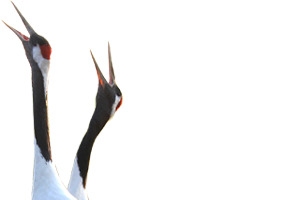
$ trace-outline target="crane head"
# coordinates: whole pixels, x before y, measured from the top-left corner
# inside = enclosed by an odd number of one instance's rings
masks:
[[[108,43],[108,47],[109,67],[109,82],[106,80],[101,71],[91,51],[91,54],[92,58],[95,65],[99,81],[98,86],[98,91],[97,95],[96,100],[98,106],[101,106],[105,113],[102,114],[108,114],[110,119],[122,104],[122,95],[121,91],[117,85],[115,81],[115,76],[113,68],[112,60],[111,57],[110,46]]]
[[[51,52],[52,51],[51,46],[50,46],[48,41],[43,37],[37,34],[18,9],[13,2],[11,2],[19,15],[27,30],[30,36],[30,37],[27,36],[10,26],[6,23],[3,20],[3,23],[15,33],[21,41],[23,45],[26,52],[26,55],[29,61],[32,68],[35,66],[35,62],[36,62],[39,68],[43,67],[43,62],[48,67],[47,63],[49,63]]]

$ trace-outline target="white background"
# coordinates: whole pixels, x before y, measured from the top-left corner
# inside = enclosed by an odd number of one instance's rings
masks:
[[[77,148],[86,130],[95,105],[98,78],[88,50],[92,50],[104,74],[108,77],[107,42],[110,41],[117,83],[123,94],[123,105],[108,123],[96,141],[93,150],[87,186],[90,199],[109,200],[113,199],[140,200],[178,199],[183,200],[218,199],[222,200],[249,199],[287,199],[287,139],[286,135],[287,109],[287,5],[282,1],[222,1],[182,1],[161,1],[157,0],[135,1],[122,0],[72,1],[15,0],[14,2],[35,30],[49,41],[53,49],[51,60],[49,94],[49,112],[53,158],[63,181],[67,185]],[[33,156],[33,131],[31,71],[20,40],[4,24],[0,25],[0,122],[0,166],[1,195],[7,199],[31,199]],[[5,0],[0,2],[0,18],[23,33],[27,32],[11,3]]]

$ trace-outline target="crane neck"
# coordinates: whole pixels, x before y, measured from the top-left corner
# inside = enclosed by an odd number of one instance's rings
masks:
[[[48,114],[47,107],[47,95],[45,86],[46,86],[43,76],[39,68],[32,68],[32,77],[33,99],[33,105],[34,123],[35,141],[38,146],[43,157],[46,161],[50,161],[52,160],[50,143],[49,132]]]
[[[46,88],[47,84],[47,80],[42,74],[42,70],[36,67],[32,67],[32,77],[33,99],[34,126],[35,137],[34,154],[35,154],[34,163],[33,185],[32,200],[48,200],[56,198],[64,200],[75,200],[75,198],[69,193],[67,189],[62,183],[58,175],[58,173],[52,159],[50,143],[49,130],[47,102],[47,92]]]
[[[68,187],[69,192],[78,199],[85,200],[89,200],[85,189],[86,187],[87,176],[88,172],[91,153],[94,142],[97,137],[109,119],[111,115],[104,109],[108,107],[102,106],[96,106],[94,113],[90,121],[88,129],[85,135],[82,140],[76,155]],[[101,105],[103,104],[97,103],[97,105]]]
[[[109,112],[106,112],[104,107],[100,106],[96,106],[95,111],[90,121],[90,123],[87,131],[84,137],[81,142],[80,146],[77,152],[77,162],[82,179],[83,183],[82,183],[85,188],[86,184],[86,183],[89,166],[90,157],[94,142],[97,137],[108,121],[110,117],[110,116]]]

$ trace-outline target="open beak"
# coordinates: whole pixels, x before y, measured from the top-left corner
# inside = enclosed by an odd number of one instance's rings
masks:
[[[13,2],[11,2],[19,15],[27,30],[30,35],[35,34],[36,34],[36,33],[24,17],[18,9]],[[19,31],[8,25],[8,24],[3,21],[3,23],[15,33],[22,42],[29,41],[29,37],[23,34]]]
[[[108,42],[108,51],[109,65],[109,77],[110,75],[109,83],[112,85],[116,84],[115,83],[115,77],[113,67],[112,61],[110,48],[110,44]]]
[[[103,86],[106,84],[112,85],[111,86],[115,84],[115,77],[113,67],[111,56],[110,50],[110,46],[108,43],[108,50],[109,66],[109,83],[107,82],[102,73],[91,51],[91,55],[96,68],[99,81],[100,85]]]
[[[107,84],[107,82],[100,69],[92,53],[92,51],[90,51],[93,61],[95,65],[99,81],[99,84],[104,87],[105,84]]]

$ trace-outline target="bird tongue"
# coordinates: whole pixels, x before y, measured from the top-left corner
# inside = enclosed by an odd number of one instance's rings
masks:
[[[29,41],[29,37],[16,30],[15,30],[24,40]]]

